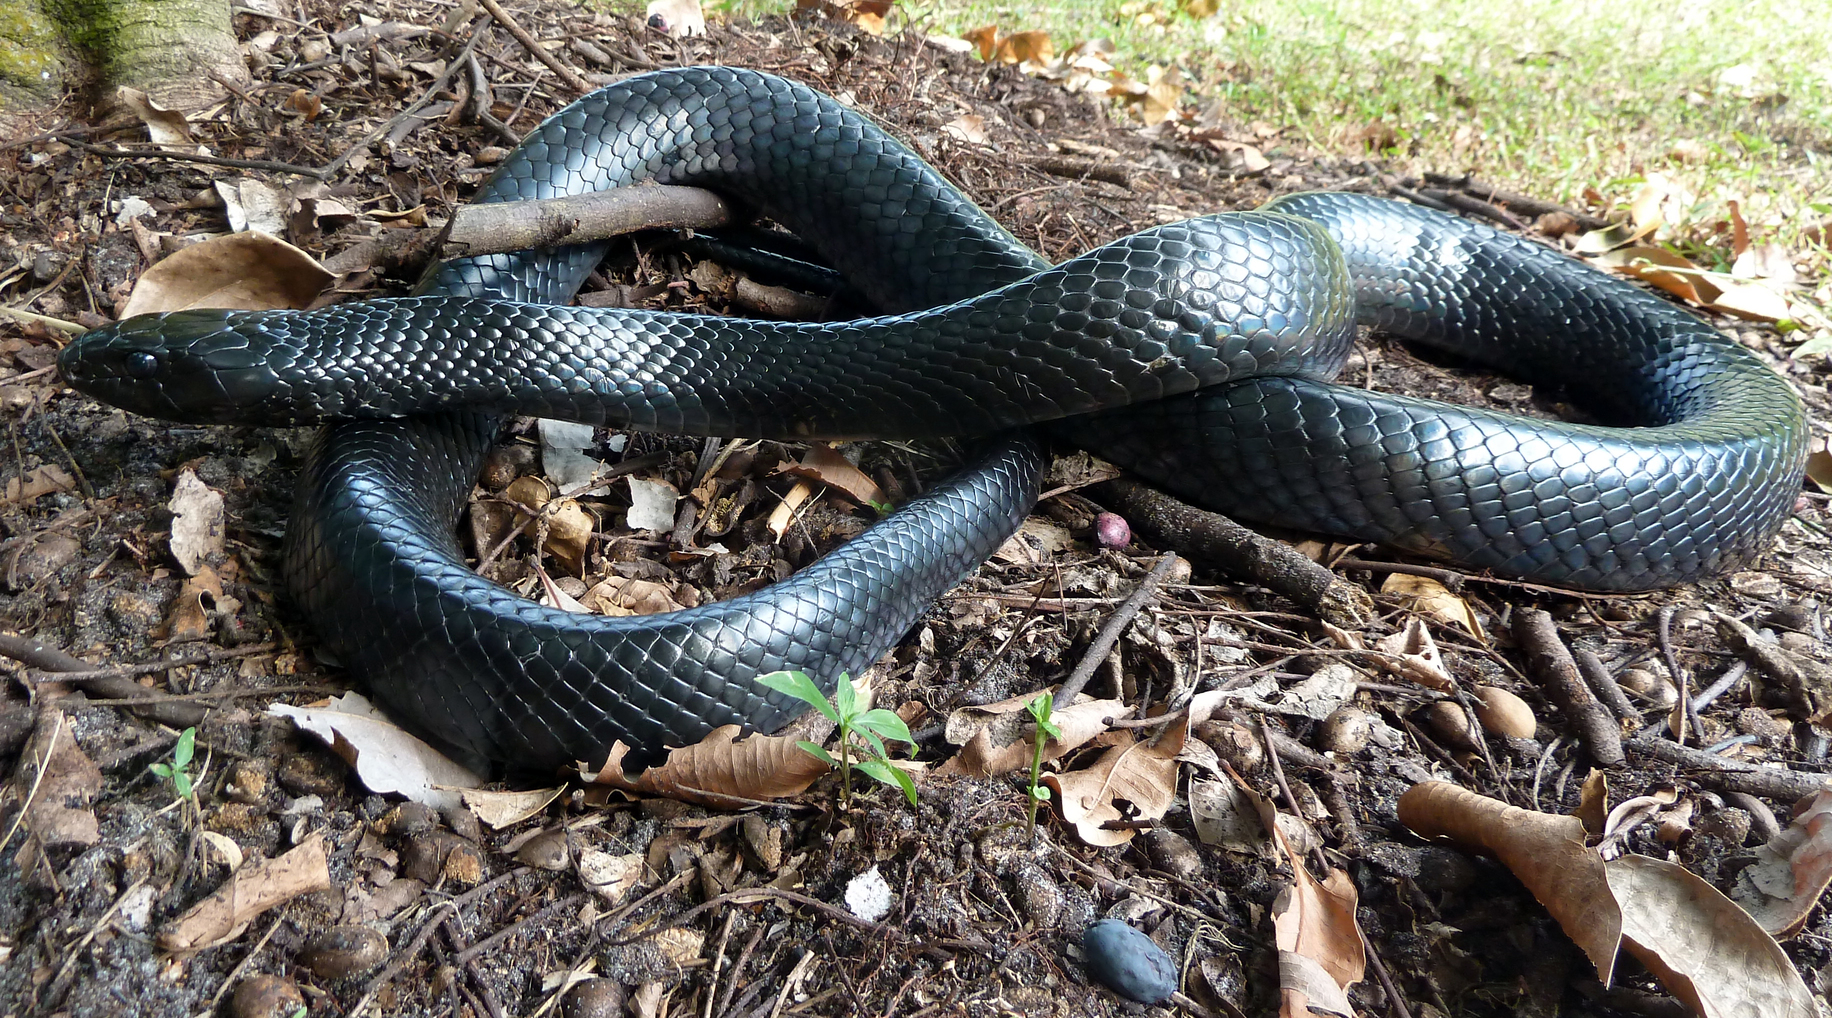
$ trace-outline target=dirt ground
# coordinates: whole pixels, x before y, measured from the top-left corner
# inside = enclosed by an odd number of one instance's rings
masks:
[[[543,1014],[1098,1015],[1158,1012],[1091,983],[1077,943],[1090,921],[1116,915],[1145,930],[1178,961],[1185,997],[1163,1007],[1198,1014],[1265,1014],[1277,1007],[1280,963],[1270,917],[1294,872],[1278,852],[1205,842],[1184,799],[1124,845],[1094,848],[1057,815],[1026,836],[1023,778],[929,780],[916,807],[877,787],[840,810],[831,778],[784,804],[729,812],[655,799],[597,804],[570,792],[524,822],[494,830],[463,809],[435,812],[367,791],[342,758],[265,707],[313,701],[348,688],[283,596],[277,553],[308,432],[169,425],[116,412],[60,387],[50,370],[61,332],[0,324],[0,407],[8,427],[0,502],[0,627],[101,668],[84,693],[46,654],[11,645],[0,715],[0,758],[11,775],[0,838],[0,1015],[292,1014]],[[1827,661],[1820,601],[1832,589],[1828,499],[1809,493],[1759,568],[1669,593],[1601,598],[1473,578],[1454,596],[1482,625],[1481,637],[1434,617],[1430,627],[1457,682],[1512,690],[1538,719],[1536,734],[1461,746],[1428,716],[1441,695],[1340,653],[1315,611],[1197,561],[1155,591],[1100,666],[1093,688],[1152,713],[1174,695],[1271,680],[1284,691],[1346,661],[1358,716],[1313,717],[1289,698],[1262,712],[1237,704],[1194,733],[1312,839],[1301,850],[1317,877],[1339,868],[1359,898],[1354,914],[1375,963],[1349,996],[1360,1013],[1387,1015],[1683,1015],[1643,967],[1624,957],[1611,990],[1530,892],[1496,861],[1414,836],[1398,819],[1397,797],[1429,778],[1551,814],[1576,810],[1594,751],[1530,669],[1509,622],[1530,608],[1550,611],[1566,644],[1592,652],[1635,698],[1620,733],[1666,725],[1670,660],[1699,691],[1742,664],[1715,613],[1771,629],[1798,660]],[[555,52],[600,79],[657,66],[712,61],[779,72],[841,97],[888,125],[1039,251],[1057,260],[1146,226],[1316,188],[1416,192],[1374,160],[1322,156],[1205,110],[1199,129],[1255,141],[1271,165],[1247,166],[1189,132],[1143,129],[1104,102],[904,36],[880,40],[832,22],[762,22],[680,41],[620,18],[535,6],[516,14],[539,38],[587,41]],[[219,157],[324,166],[383,125],[391,130],[289,210],[286,239],[325,259],[346,255],[338,299],[403,292],[417,270],[367,243],[460,206],[488,171],[488,156],[573,95],[498,28],[477,43],[501,130],[478,122],[465,74],[437,87],[417,119],[401,119],[481,20],[448,35],[359,30],[355,14],[309,3],[288,17],[236,16],[257,64],[256,84],[195,128]],[[879,703],[906,708],[923,759],[937,764],[957,751],[941,737],[947,714],[1059,683],[1166,548],[1142,541],[1103,551],[1091,533],[1098,502],[1078,491],[1045,501],[1036,516],[1073,539],[1038,562],[998,561],[948,595],[879,670]],[[267,168],[102,157],[83,146],[144,138],[137,126],[0,146],[5,295],[10,306],[92,327],[112,318],[162,239],[229,229],[214,182],[247,179],[295,189],[302,178]],[[1757,665],[1700,711],[1691,747],[1728,743],[1729,771],[1661,757],[1639,738],[1608,776],[1610,804],[1667,790],[1668,823],[1629,834],[1630,850],[1677,861],[1725,890],[1827,768],[1828,731],[1807,722],[1810,701]],[[228,881],[232,854],[247,868],[311,843],[323,846],[331,884],[243,914],[198,950],[170,951],[173,924]],[[1388,390],[1566,414],[1552,394],[1374,341],[1349,370]],[[721,596],[813,559],[821,540],[774,543],[755,521],[739,523],[730,562],[684,574],[617,561],[678,599]],[[613,251],[598,291],[678,308],[707,302],[686,258],[645,237]],[[227,499],[226,543],[202,585],[173,556],[174,488],[184,468]],[[1382,587],[1387,553],[1358,547],[1338,575],[1373,595],[1370,643],[1430,613]],[[1824,365],[1789,362],[1774,332],[1738,325],[1736,334],[1797,383],[1825,428]],[[615,459],[661,453],[647,473],[688,489],[701,442],[634,435]],[[1827,918],[1818,909],[1784,949],[1815,991],[1832,959]],[[573,863],[584,853],[641,858],[637,885],[619,897],[590,890]],[[866,467],[900,485],[949,453],[886,447],[867,453]],[[195,723],[194,806],[156,773]],[[848,887],[873,868],[888,884],[888,914],[863,920],[846,906]],[[375,21],[438,26],[447,9],[403,0],[364,9]],[[645,544],[616,522],[627,496],[590,500],[607,522],[597,550]],[[98,692],[124,680],[161,695],[151,719]],[[765,493],[787,487],[767,467],[799,451],[765,445],[750,476]],[[493,576],[532,585],[536,553],[522,544]],[[14,819],[42,781],[61,808],[22,827]],[[839,509],[824,530],[841,537],[863,521]],[[567,973],[599,977],[560,1004]],[[150,215],[116,219],[128,199],[149,204]],[[743,520],[765,517],[774,498],[758,497]],[[957,137],[969,115],[987,140]]]

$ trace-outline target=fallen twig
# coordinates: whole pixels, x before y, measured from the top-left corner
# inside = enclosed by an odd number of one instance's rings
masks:
[[[1092,494],[1135,526],[1188,555],[1212,561],[1233,576],[1264,586],[1317,612],[1326,621],[1344,628],[1357,628],[1366,622],[1373,605],[1365,592],[1281,542],[1267,538],[1226,517],[1193,507],[1130,479],[1121,478],[1099,484]]]
[[[1166,553],[1130,597],[1122,604],[1094,638],[1080,662],[1055,695],[1055,702],[1065,705],[1071,704],[1110,652],[1127,625],[1154,593],[1177,559],[1175,553]]]
[[[1528,659],[1528,669],[1539,681],[1549,696],[1571,722],[1579,739],[1594,762],[1601,767],[1618,767],[1625,763],[1620,730],[1612,716],[1593,695],[1580,676],[1577,665],[1557,631],[1550,614],[1540,609],[1522,609],[1516,613],[1512,632]]]

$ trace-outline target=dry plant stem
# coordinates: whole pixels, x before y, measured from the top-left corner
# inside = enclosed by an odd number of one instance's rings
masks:
[[[333,171],[268,160],[231,158],[157,148],[132,149],[98,145],[60,134],[58,140],[75,148],[106,158],[136,158],[159,159],[300,175],[323,180]]]
[[[1119,478],[1096,487],[1092,494],[1135,526],[1192,557],[1211,561],[1232,575],[1257,583],[1314,611],[1330,623],[1345,627],[1359,627],[1371,613],[1372,603],[1366,593],[1280,542],[1264,537],[1224,516],[1196,508],[1130,479]]]
[[[1524,233],[1530,230],[1530,225],[1490,202],[1458,192],[1432,188],[1426,188],[1419,192],[1428,197],[1441,202],[1453,209],[1493,221],[1501,225]]]
[[[1635,756],[1663,761],[1693,770],[1695,779],[1720,791],[1746,793],[1789,803],[1826,789],[1829,783],[1828,775],[1764,766],[1724,757],[1698,749],[1682,746],[1662,738],[1632,739],[1625,745]]]
[[[1411,1018],[1411,1013],[1394,983],[1379,953],[1363,931],[1361,937],[1365,955],[1395,1012],[1401,1018]]]
[[[159,695],[133,681],[129,674],[114,670],[98,670],[90,663],[69,655],[35,638],[0,633],[0,654],[48,672],[75,673],[91,677],[71,679],[87,693],[118,700],[140,700]],[[162,700],[129,707],[133,712],[150,720],[177,728],[193,727],[203,719],[207,709],[199,705]],[[168,663],[152,671],[163,670],[174,663]]]
[[[399,124],[420,111],[443,89],[460,67],[465,65],[474,48],[483,37],[483,32],[473,30],[463,47],[418,99],[394,117],[377,127],[322,168],[307,174],[322,180],[328,180],[336,174],[349,162],[395,128]]]
[[[1050,175],[1078,180],[1087,179],[1104,181],[1122,187],[1131,188],[1132,173],[1127,167],[1085,158],[1053,156],[1036,158],[1029,161],[1029,165]]]
[[[533,872],[531,867],[521,866],[499,875],[462,894],[440,903],[423,923],[411,941],[395,951],[381,969],[365,983],[362,995],[347,1013],[348,1018],[357,1018],[367,1007],[376,995],[420,950],[434,931],[444,922],[447,915],[455,915],[459,909],[480,898],[513,879]]]
[[[540,200],[463,205],[455,211],[444,232],[445,258],[512,252],[534,247],[586,243],[651,229],[708,228],[729,225],[735,218],[731,207],[715,193],[699,188],[674,185],[641,185]]]
[[[1641,716],[1608,669],[1594,652],[1580,648],[1573,653],[1580,672],[1596,696],[1608,705],[1620,719],[1640,724]]]
[[[1527,655],[1529,672],[1536,677],[1551,699],[1570,720],[1580,741],[1596,764],[1607,768],[1620,767],[1625,761],[1620,730],[1613,718],[1595,698],[1583,681],[1569,650],[1560,637],[1550,615],[1540,609],[1522,609],[1516,613],[1512,631],[1521,648]]]
[[[1571,216],[1582,229],[1589,230],[1600,229],[1608,225],[1608,220],[1541,198],[1503,189],[1491,184],[1466,175],[1461,177],[1427,172],[1424,176],[1428,183],[1457,188],[1491,202],[1508,206],[1524,214],[1536,217],[1553,213],[1559,213]]]
[[[1686,732],[1688,728],[1693,737],[1702,742],[1704,738],[1704,727],[1692,702],[1689,676],[1681,671],[1671,637],[1671,624],[1674,614],[1673,606],[1665,606],[1659,610],[1657,628],[1659,645],[1672,683],[1678,695],[1678,715],[1682,720],[1682,729],[1677,734],[1682,745],[1686,742]]]
[[[1156,590],[1177,559],[1175,553],[1166,553],[1129,598],[1119,607],[1093,640],[1076,668],[1055,694],[1055,701],[1065,706],[1072,705],[1076,696],[1083,690],[1099,667],[1105,660],[1125,628]]]
[[[569,67],[562,63],[516,22],[511,17],[496,0],[480,0],[480,4],[494,20],[509,32],[529,53],[559,76],[569,89],[579,96],[591,91],[593,87]]]
[[[580,892],[562,898],[505,927],[483,940],[467,948],[460,949],[454,957],[455,963],[466,964],[492,949],[530,924],[538,922],[568,906],[576,904],[586,899],[587,893]]]

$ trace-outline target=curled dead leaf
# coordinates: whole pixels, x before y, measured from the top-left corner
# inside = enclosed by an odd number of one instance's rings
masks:
[[[363,695],[352,693],[330,699],[320,706],[302,708],[278,703],[269,706],[269,713],[288,718],[323,741],[356,770],[358,778],[374,793],[397,794],[439,809],[461,805],[458,789],[480,787],[483,779],[439,753],[436,749],[387,720]]]
[[[118,310],[121,318],[152,312],[205,308],[253,310],[292,309],[307,307],[333,279],[309,254],[266,233],[251,231],[208,239],[175,252],[142,272],[126,305]]]
[[[880,486],[832,446],[825,443],[813,443],[798,463],[779,465],[775,473],[784,474],[822,483],[838,490],[854,503],[860,505],[884,505],[888,502]]]
[[[648,768],[632,778],[625,774],[623,762],[631,750],[621,742],[613,746],[603,767],[593,772],[583,762],[579,768],[584,781],[629,792],[673,798],[717,808],[737,808],[801,793],[829,770],[829,766],[801,749],[794,738],[756,735],[740,740],[742,726],[726,725],[715,729],[696,745],[671,750],[663,764]]]
[[[1384,654],[1376,660],[1383,667],[1398,676],[1429,688],[1447,691],[1455,687],[1455,682],[1445,665],[1435,642],[1423,622],[1415,618],[1410,620],[1402,631],[1383,638],[1376,642],[1374,649]]]

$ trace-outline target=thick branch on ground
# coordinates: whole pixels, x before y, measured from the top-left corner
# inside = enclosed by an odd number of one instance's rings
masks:
[[[1679,745],[1664,738],[1650,736],[1629,740],[1625,745],[1638,758],[1659,760],[1691,770],[1696,781],[1721,791],[1746,793],[1789,803],[1827,789],[1832,783],[1832,776],[1758,765],[1717,755],[1703,750]]]
[[[1345,628],[1360,627],[1371,612],[1372,602],[1365,592],[1281,542],[1267,538],[1223,516],[1196,508],[1132,480],[1122,478],[1096,486],[1089,493],[1144,532],[1189,556],[1209,561],[1234,577],[1264,586],[1314,611],[1326,621]]]
[[[699,188],[659,185],[613,189],[544,200],[474,204],[460,207],[444,230],[389,231],[374,239],[356,244],[326,261],[325,269],[340,275],[374,266],[390,271],[428,260],[513,252],[548,246],[589,243],[648,229],[693,229],[728,225],[735,220],[731,207],[718,195]]]
[[[1594,762],[1603,767],[1617,767],[1626,763],[1619,730],[1615,720],[1592,693],[1581,677],[1576,663],[1558,633],[1550,614],[1538,609],[1522,609],[1516,613],[1512,634],[1527,656],[1529,671],[1537,678],[1548,695],[1571,722],[1580,740]]]
[[[33,637],[0,634],[0,654],[48,672],[92,673],[98,666],[70,655]],[[156,722],[179,728],[196,726],[207,710],[199,704],[167,701],[157,701],[129,707],[133,712]],[[139,699],[157,697],[159,693],[142,686],[127,675],[93,676],[74,682],[88,694],[111,699]]]

